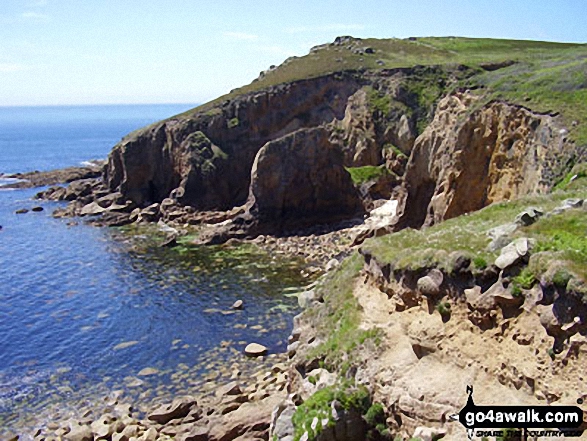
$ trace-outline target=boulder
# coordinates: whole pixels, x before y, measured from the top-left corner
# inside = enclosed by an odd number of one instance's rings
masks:
[[[157,221],[160,215],[159,210],[160,204],[156,203],[153,203],[140,211],[139,220],[142,220],[148,222],[153,222]]]
[[[94,435],[91,428],[87,425],[83,425],[75,422],[70,425],[70,432],[64,437],[68,441],[94,441]]]
[[[500,255],[495,261],[495,265],[502,270],[507,268],[515,264],[522,258],[526,256],[535,243],[534,240],[522,237],[511,242],[501,250]]]
[[[524,226],[528,226],[536,222],[538,218],[544,215],[544,211],[541,209],[533,207],[530,207],[518,214],[515,219],[515,223]]]
[[[244,351],[245,355],[254,357],[257,356],[261,356],[266,354],[268,350],[265,346],[262,345],[257,343],[250,343],[245,347]]]
[[[234,302],[231,308],[234,309],[239,310],[243,309],[244,304],[243,301],[239,299]]]
[[[441,271],[437,269],[432,269],[427,275],[417,280],[417,285],[418,289],[423,295],[428,296],[435,296],[439,294],[440,290],[443,280],[443,275]]]
[[[166,424],[172,420],[186,417],[192,408],[197,405],[195,398],[188,396],[175,399],[171,404],[161,406],[148,415],[148,419],[160,424]]]
[[[241,395],[242,391],[239,384],[236,382],[231,382],[221,387],[216,390],[215,395],[218,397],[230,396]]]
[[[438,428],[424,427],[420,426],[415,429],[414,433],[412,438],[416,439],[420,439],[422,441],[435,441],[442,438],[446,435],[446,429],[442,428]]]
[[[584,199],[573,198],[571,199],[567,199],[563,201],[561,205],[556,208],[552,211],[552,214],[559,214],[568,210],[576,208],[580,208],[582,205],[583,207]]]
[[[101,214],[103,213],[107,210],[101,206],[96,202],[92,202],[82,207],[80,212],[80,216],[91,216]]]

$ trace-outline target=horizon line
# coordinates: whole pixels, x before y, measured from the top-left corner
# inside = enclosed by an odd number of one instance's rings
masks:
[[[167,105],[183,105],[198,106],[202,104],[197,102],[130,102],[126,103],[107,103],[67,104],[63,103],[55,104],[0,104],[0,109],[17,108],[26,108],[57,107],[95,107],[118,106],[144,106]]]

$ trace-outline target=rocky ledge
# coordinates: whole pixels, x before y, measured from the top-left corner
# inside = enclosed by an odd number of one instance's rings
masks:
[[[5,175],[0,175],[0,178],[14,180],[16,181],[2,186],[4,188],[33,188],[65,183],[86,179],[93,179],[100,178],[102,174],[105,161],[96,160],[88,162],[88,165],[76,167],[72,167],[44,172],[38,171]]]

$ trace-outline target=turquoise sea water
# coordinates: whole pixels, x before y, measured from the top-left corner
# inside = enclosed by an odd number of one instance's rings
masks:
[[[82,403],[90,404],[111,390],[124,390],[127,395],[148,406],[153,399],[202,386],[203,377],[229,363],[255,364],[241,354],[246,342],[254,341],[264,344],[275,354],[284,351],[292,315],[296,312],[294,299],[283,296],[283,291],[303,284],[297,265],[279,261],[248,247],[239,249],[209,248],[198,250],[160,248],[149,243],[149,234],[139,241],[147,251],[134,251],[125,236],[117,230],[87,226],[78,220],[51,218],[51,212],[59,203],[35,201],[31,199],[38,190],[0,190],[0,380],[0,434],[17,432],[43,414],[44,420],[62,416]],[[99,106],[94,107],[36,108],[0,108],[0,172],[11,173],[76,165],[85,160],[104,158],[112,146],[125,134],[148,123],[180,112],[192,106]],[[16,215],[17,208],[29,208],[41,204],[45,211]],[[229,308],[236,299],[244,299],[245,309],[236,313]],[[144,368],[153,368],[158,373],[148,376],[139,375]]]

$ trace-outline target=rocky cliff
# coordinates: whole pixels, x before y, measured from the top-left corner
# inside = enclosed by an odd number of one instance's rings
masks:
[[[346,71],[280,85],[227,100],[216,106],[208,106],[154,125],[129,136],[113,149],[104,172],[104,181],[107,188],[141,207],[169,198],[198,210],[227,210],[245,203],[250,192],[251,172],[256,155],[263,146],[300,130],[323,126],[333,147],[342,151],[343,166],[353,167],[386,165],[394,173],[402,174],[405,161],[396,161],[409,155],[416,137],[418,124],[431,118],[434,111],[433,102],[423,105],[414,89],[414,84],[421,88],[433,80],[436,85],[452,82],[471,74],[466,68],[417,67],[369,72]],[[336,187],[339,179],[329,183],[329,189],[317,189],[316,193],[347,193],[346,187]],[[330,219],[325,212],[320,222],[333,221],[340,217],[338,213]],[[263,172],[257,163],[256,174]],[[435,91],[439,98],[442,87]],[[270,167],[268,160],[261,167]],[[304,203],[314,204],[311,198]],[[303,211],[301,202],[297,208]]]
[[[343,116],[348,98],[361,86],[355,75],[343,73],[281,85],[225,102],[204,112],[198,112],[192,116],[174,118],[158,124],[131,136],[115,147],[110,155],[104,178],[107,185],[112,191],[118,191],[141,206],[160,201],[169,196],[172,190],[179,189],[176,193],[179,202],[200,209],[228,209],[244,203],[247,199],[251,168],[255,157],[260,148],[268,142],[299,129],[318,126]]]
[[[512,199],[529,194],[542,194],[550,190],[575,157],[576,151],[574,144],[567,139],[567,130],[562,126],[560,118],[547,114],[539,114],[525,108],[502,102],[491,102],[475,109],[479,98],[471,93],[456,93],[443,98],[438,104],[433,121],[417,139],[408,162],[405,176],[403,209],[399,217],[398,228],[428,226],[476,210],[493,203]]]

